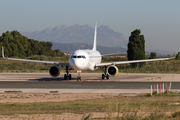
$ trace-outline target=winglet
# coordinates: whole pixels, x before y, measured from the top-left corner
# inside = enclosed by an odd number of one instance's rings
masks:
[[[95,26],[94,39],[93,49],[91,50],[96,50],[96,45],[97,33],[97,24],[96,22]]]
[[[2,57],[5,58],[4,55],[4,50],[2,46]]]

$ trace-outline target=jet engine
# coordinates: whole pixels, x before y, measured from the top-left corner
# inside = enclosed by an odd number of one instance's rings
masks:
[[[113,66],[109,66],[107,69],[107,74],[110,76],[116,76],[118,73],[118,68],[116,66],[112,65]]]
[[[58,66],[54,65],[55,66],[51,66],[49,70],[49,72],[51,76],[56,77],[60,74],[60,71]]]

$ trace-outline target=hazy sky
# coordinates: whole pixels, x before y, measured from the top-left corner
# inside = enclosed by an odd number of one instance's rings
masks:
[[[141,29],[142,34],[145,36],[146,50],[159,49],[174,51],[180,51],[180,0],[88,0],[50,0],[1,0],[0,13],[0,35],[8,30],[10,31],[17,30],[21,32],[34,31],[40,31],[46,28],[50,27],[54,27],[60,25],[65,25],[69,26],[77,24],[83,25],[87,24],[93,27],[96,21],[98,26],[103,25],[107,25],[112,29],[117,32],[123,33],[128,41],[130,35],[133,30],[137,29]]]

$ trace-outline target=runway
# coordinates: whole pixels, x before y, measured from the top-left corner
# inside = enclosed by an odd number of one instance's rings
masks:
[[[82,80],[82,82],[98,82],[117,81],[124,82],[122,81],[129,82],[180,82],[180,74],[153,74],[133,73],[120,73],[116,76],[114,77],[110,77],[109,80],[103,80],[101,79],[102,73],[83,73],[81,74]],[[72,75],[72,80],[64,80],[63,75],[64,77],[64,73],[62,73],[57,77],[53,77],[48,74],[50,73],[0,73],[0,81],[47,81],[45,82],[50,81],[67,82],[76,82],[77,73],[71,73]]]
[[[74,78],[71,80],[63,80],[62,74],[60,77],[55,78],[51,77],[48,73],[0,73],[0,91],[1,93],[5,91],[6,90],[22,90],[28,92],[47,92],[51,90],[57,90],[63,92],[71,92],[78,93],[87,92],[96,93],[100,92],[121,93],[136,93],[149,92],[150,90],[150,86],[153,85],[159,85],[163,83],[167,83],[169,85],[170,81],[172,84],[171,89],[176,91],[180,91],[180,84],[179,80],[180,76],[179,74],[133,74],[121,73],[116,76],[117,77],[112,77],[108,80],[101,80],[101,74],[99,73],[86,73],[82,74],[82,81],[78,81]],[[77,76],[77,74],[73,72],[72,76]]]
[[[150,85],[155,85],[164,83],[162,82],[39,82],[21,81],[10,81],[4,82],[6,81],[1,81],[0,84],[0,88],[8,88],[31,89],[35,88],[35,89],[39,88],[37,89],[149,89],[150,87]],[[180,87],[180,82],[171,82],[173,86],[172,85],[172,89],[179,89]],[[169,85],[169,82],[168,83]]]

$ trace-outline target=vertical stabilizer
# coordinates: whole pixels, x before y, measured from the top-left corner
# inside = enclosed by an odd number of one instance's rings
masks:
[[[96,45],[97,33],[97,24],[96,22],[95,26],[94,39],[93,49],[91,50],[96,50]]]
[[[4,55],[4,50],[2,46],[2,57],[5,58]]]

